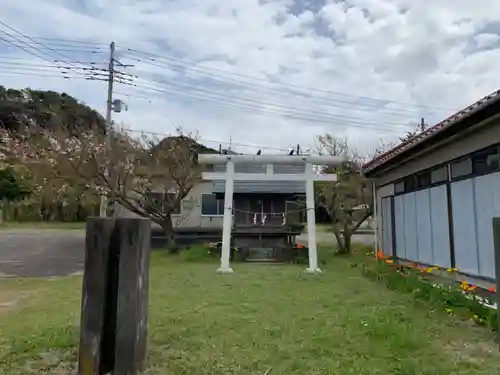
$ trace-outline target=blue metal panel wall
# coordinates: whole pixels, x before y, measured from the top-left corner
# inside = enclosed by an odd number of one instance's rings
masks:
[[[452,183],[451,188],[453,215],[454,237],[454,243],[456,267],[463,272],[475,275],[479,275],[479,264],[477,248],[477,239],[474,191],[474,178]]]
[[[382,199],[381,209],[382,225],[382,249],[385,255],[393,255],[392,229],[392,220],[391,201],[391,197],[387,197]]]
[[[451,267],[450,244],[448,211],[447,196],[447,189],[446,184],[429,189],[430,199],[430,216],[433,260],[430,264],[448,268]]]
[[[477,251],[479,267],[478,274],[482,276],[495,278],[494,261],[494,247],[493,240],[492,219],[500,210],[496,203],[500,201],[500,173],[497,173],[474,178],[474,190],[475,216],[477,235]]]
[[[416,221],[417,242],[418,248],[418,262],[433,265],[433,245],[432,240],[431,217],[430,194],[430,189],[426,189],[415,192]]]
[[[405,219],[404,210],[404,202],[403,195],[399,195],[394,197],[394,204],[395,208],[394,212],[395,216],[395,222],[396,244],[396,253],[397,257],[401,258],[406,259],[407,255],[406,252],[405,229],[404,231],[405,226],[404,217]]]
[[[404,223],[405,237],[406,259],[413,261],[418,261],[418,243],[416,221],[416,212],[415,197],[415,193],[409,193],[404,195],[403,194],[404,210]]]

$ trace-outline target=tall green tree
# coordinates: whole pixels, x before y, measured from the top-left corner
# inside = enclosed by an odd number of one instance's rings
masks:
[[[19,200],[29,195],[29,191],[22,183],[14,168],[10,167],[0,168],[0,201],[4,200],[11,201]]]

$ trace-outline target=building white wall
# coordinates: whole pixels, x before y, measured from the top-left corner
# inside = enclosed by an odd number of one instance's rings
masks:
[[[195,186],[181,202],[181,207],[180,214],[174,214],[172,217],[174,227],[183,228],[191,227],[214,228],[222,228],[223,215],[216,215],[210,216],[201,214],[201,198],[203,194],[212,194],[213,184],[211,181],[203,181]],[[138,215],[122,207],[121,209],[120,216],[129,217],[136,217]],[[156,226],[154,222],[152,226]]]

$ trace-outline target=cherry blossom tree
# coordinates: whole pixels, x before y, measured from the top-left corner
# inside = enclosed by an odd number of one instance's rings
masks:
[[[0,132],[0,157],[4,160],[15,160],[28,168],[35,181],[40,185],[51,183],[59,186],[62,192],[69,186],[82,186],[87,194],[104,194],[109,198],[111,204],[116,203],[139,216],[147,217],[162,227],[166,235],[168,248],[175,248],[175,239],[171,215],[201,177],[200,169],[196,162],[196,142],[192,135],[184,135],[179,130],[178,135],[161,140],[144,136],[136,138],[122,132],[113,132],[109,139],[109,147],[106,147],[106,137],[102,133],[89,131],[73,135],[66,131],[48,131],[40,128],[36,129],[30,128],[29,133],[12,135],[5,130]]]
[[[373,200],[371,185],[361,172],[361,159],[345,138],[337,137],[327,134],[318,136],[315,148],[318,153],[336,156],[345,156],[347,161],[336,167],[324,168],[323,173],[337,173],[339,181],[316,183],[316,200],[318,204],[326,209],[331,220],[332,230],[338,245],[338,253],[343,254],[350,253],[352,246],[352,237],[356,230],[371,216]]]

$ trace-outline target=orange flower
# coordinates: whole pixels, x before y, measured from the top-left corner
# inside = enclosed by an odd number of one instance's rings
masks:
[[[379,250],[377,253],[377,258],[382,258],[384,254],[383,253],[383,252]]]
[[[495,287],[490,287],[489,290],[491,293],[495,293],[496,289],[495,291]]]
[[[393,260],[387,259],[385,262],[388,264],[392,264],[395,262]]]

